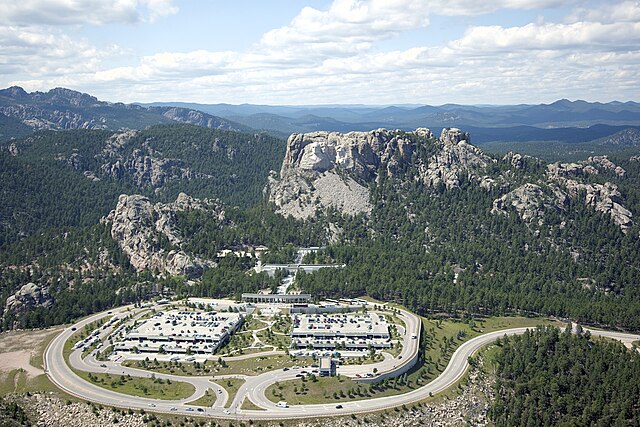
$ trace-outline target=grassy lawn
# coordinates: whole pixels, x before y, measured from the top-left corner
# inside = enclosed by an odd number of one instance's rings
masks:
[[[190,405],[208,407],[210,407],[214,405],[217,399],[217,393],[213,389],[209,389],[205,391],[205,395],[194,401],[187,403]]]
[[[36,346],[34,354],[30,358],[29,363],[33,366],[44,370],[44,352],[46,348],[49,344],[63,329],[58,329],[45,337],[45,338],[40,344]]]
[[[93,374],[81,371],[74,371],[81,377],[87,381],[107,389],[130,395],[165,400],[174,400],[187,398],[195,392],[195,387],[189,383],[172,381],[159,379],[132,377],[128,375]]]
[[[291,345],[291,340],[289,335],[282,335],[273,333],[273,331],[269,329],[257,332],[258,338],[265,344],[274,346],[278,349],[283,350]]]
[[[122,363],[123,366],[144,369],[155,372],[179,375],[195,376],[200,375],[213,375],[217,374],[222,375],[234,374],[255,375],[272,370],[280,369],[284,367],[290,367],[300,363],[300,359],[292,359],[286,355],[281,355],[259,356],[237,361],[227,361],[222,357],[215,360],[210,360],[204,363],[193,362],[193,363],[174,362],[168,361],[127,361]]]
[[[30,374],[23,368],[17,367],[24,363],[39,369],[43,370],[43,354],[45,349],[54,337],[62,331],[63,327],[50,328],[52,329],[40,330],[10,331],[0,334],[0,358],[5,357],[17,358],[8,363],[6,370],[0,371],[0,397],[10,393],[55,393],[64,398],[72,398],[57,388],[44,373],[38,374],[36,370]],[[3,353],[16,352],[26,352],[22,354],[8,356]]]
[[[245,398],[241,405],[240,409],[245,410],[255,410],[264,411],[266,410],[260,407],[259,407],[253,403],[250,399],[246,398]]]
[[[292,323],[291,316],[289,315],[277,314],[274,318],[275,321],[272,327],[273,332],[284,334],[288,334],[287,335],[291,333],[291,329]]]
[[[638,340],[633,342],[632,341],[632,345],[635,345],[636,347],[640,347],[640,340]]]
[[[229,378],[227,379],[222,379],[214,381],[212,379],[211,381],[219,385],[225,389],[229,395],[229,397],[225,405],[226,408],[230,407],[235,397],[241,386],[245,383],[245,379],[235,378]]]
[[[262,356],[236,361],[225,362],[226,366],[219,369],[219,374],[235,374],[256,375],[268,371],[280,369],[284,367],[290,367],[300,363],[286,355],[273,355],[271,356]]]

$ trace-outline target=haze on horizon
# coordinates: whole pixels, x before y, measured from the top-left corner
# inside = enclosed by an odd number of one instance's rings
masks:
[[[123,0],[108,2],[97,0],[0,0],[0,87],[19,85],[30,91],[63,87],[86,92],[108,101],[133,102],[177,101],[205,103],[305,105],[314,104],[506,104],[551,102],[563,98],[593,101],[638,101],[640,53],[640,0],[585,1],[547,0],[498,0],[490,2],[471,0],[351,0],[287,1]]]

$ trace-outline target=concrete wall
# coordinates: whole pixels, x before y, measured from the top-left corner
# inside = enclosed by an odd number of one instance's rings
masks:
[[[385,379],[394,378],[403,374],[411,369],[417,363],[421,350],[419,345],[417,350],[412,357],[405,361],[405,363],[401,365],[390,371],[386,371],[372,377],[353,378],[353,380],[357,382],[364,383],[375,383],[381,381]],[[419,339],[421,334],[422,322],[418,323],[417,339]]]

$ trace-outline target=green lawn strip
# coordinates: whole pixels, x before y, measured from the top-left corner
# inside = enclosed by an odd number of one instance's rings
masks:
[[[632,344],[633,345],[637,346],[635,347],[640,347],[640,340],[636,340],[638,341],[633,341]]]
[[[245,410],[254,410],[265,411],[266,409],[259,407],[253,403],[250,399],[246,398],[245,398],[242,403],[240,409]]]
[[[283,350],[290,347],[291,343],[290,336],[286,335],[282,335],[274,333],[269,329],[257,332],[257,336],[263,343],[268,345],[272,345],[281,350]]]
[[[291,333],[291,329],[292,323],[291,316],[279,314],[275,317],[275,321],[272,327],[272,331],[288,335]]]
[[[196,362],[188,363],[179,362],[150,360],[134,361],[130,360],[122,363],[123,366],[142,369],[160,373],[189,376],[224,375],[242,374],[247,375],[256,375],[264,372],[293,366],[300,363],[300,360],[293,359],[286,355],[279,355],[259,356],[259,352],[255,357],[251,357],[246,359],[227,362],[223,356],[216,359],[207,361],[203,363]]]
[[[25,375],[18,369],[14,369],[7,372],[0,372],[0,397],[14,392],[16,387],[15,386],[17,378],[20,374]]]
[[[76,374],[85,380],[106,389],[129,395],[164,400],[175,400],[187,398],[195,392],[195,387],[190,383],[148,378],[133,377],[126,375],[115,375],[100,373],[95,374],[77,370],[73,370]]]
[[[215,383],[224,388],[227,392],[229,396],[227,401],[225,405],[225,409],[226,408],[230,407],[235,397],[239,390],[245,382],[245,380],[240,378],[226,378],[228,379],[210,380],[210,381]]]
[[[280,369],[284,367],[290,367],[300,363],[299,361],[286,355],[273,355],[269,356],[261,356],[240,360],[224,362],[225,367],[220,367],[217,373],[221,375],[237,374],[254,375],[260,374],[269,371]]]
[[[0,397],[10,393],[45,393],[54,392],[60,394],[62,398],[70,398],[70,395],[67,394],[58,389],[49,379],[45,374],[41,374],[34,377],[30,377],[23,371],[19,369],[15,369],[8,372],[0,372]]]
[[[217,393],[212,389],[208,389],[203,396],[196,400],[188,403],[190,405],[208,407],[210,407],[214,405],[217,399]]]

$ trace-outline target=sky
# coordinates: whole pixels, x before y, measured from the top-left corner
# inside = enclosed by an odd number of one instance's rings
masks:
[[[367,0],[0,0],[0,87],[21,86],[28,91],[46,91],[55,87],[64,87],[92,94],[100,99],[115,102],[177,102],[290,105],[347,104],[492,104],[549,103],[562,98],[595,101],[640,101],[640,0]]]

